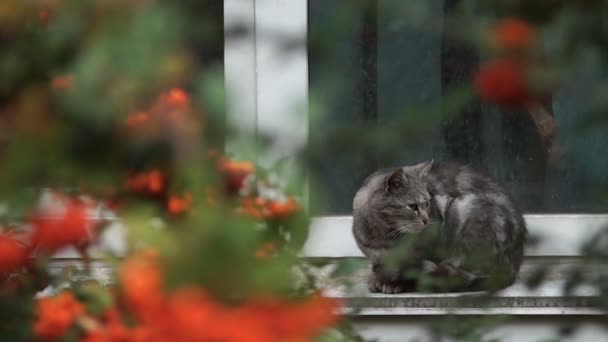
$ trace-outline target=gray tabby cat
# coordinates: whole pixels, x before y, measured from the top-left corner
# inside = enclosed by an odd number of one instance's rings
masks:
[[[360,249],[372,261],[372,274],[368,285],[370,292],[397,293],[416,289],[416,279],[406,275],[407,271],[416,270],[436,280],[433,290],[439,291],[495,290],[511,285],[515,280],[521,264],[527,231],[521,212],[506,191],[493,180],[462,165],[431,161],[412,166],[380,170],[369,176],[356,194],[353,204],[353,234]],[[421,236],[430,226],[431,219],[442,221],[437,238],[428,243],[414,243],[405,248],[403,243]],[[407,248],[407,256],[397,263],[397,267],[389,267],[388,256]]]

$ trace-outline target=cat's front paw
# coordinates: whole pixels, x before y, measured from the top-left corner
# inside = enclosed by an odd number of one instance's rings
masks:
[[[373,278],[368,281],[368,289],[370,293],[377,293],[392,294],[401,293],[405,291],[405,287],[397,283],[383,283],[374,278]]]
[[[382,293],[387,294],[395,294],[404,292],[404,288],[402,285],[396,284],[382,284],[381,291]]]
[[[372,277],[372,278],[368,280],[368,291],[371,293],[378,293],[382,292],[382,284],[374,277]]]

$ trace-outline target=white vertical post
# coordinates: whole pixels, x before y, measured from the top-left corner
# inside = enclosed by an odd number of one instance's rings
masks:
[[[274,143],[272,147],[262,158],[261,163],[271,163],[275,161],[292,155],[307,144],[308,136],[308,74],[306,40],[307,36],[307,0],[255,0],[257,84],[257,129],[260,134],[271,138]]]
[[[255,0],[224,0],[224,28],[225,34],[224,57],[224,69],[227,104],[227,118],[229,126],[236,131],[236,135],[228,137],[226,144],[226,151],[231,152],[238,151],[243,144],[250,144],[255,142],[255,135],[257,131],[257,103],[256,56],[256,33]],[[236,38],[233,34],[235,31],[241,32]],[[253,141],[246,141],[254,137]]]
[[[229,137],[226,146],[227,151],[238,154],[256,152],[255,157],[259,163],[267,167],[273,166],[278,161],[282,161],[281,168],[282,178],[305,177],[292,162],[295,154],[308,144],[308,93],[307,36],[307,0],[225,0],[225,78],[228,103],[228,123],[236,132],[236,136]],[[229,33],[236,26],[245,28],[248,33],[238,39],[231,38]],[[262,151],[255,151],[256,143],[263,140],[273,142]],[[303,200],[307,204],[307,186],[305,186]]]

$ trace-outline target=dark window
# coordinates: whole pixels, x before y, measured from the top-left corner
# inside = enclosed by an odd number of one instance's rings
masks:
[[[313,215],[350,214],[353,195],[365,177],[378,168],[411,164],[429,159],[458,161],[469,164],[497,178],[512,192],[526,212],[605,212],[606,203],[598,200],[597,190],[606,184],[608,161],[604,151],[608,143],[608,136],[597,132],[579,132],[577,124],[584,114],[594,85],[594,75],[582,66],[575,77],[543,104],[542,110],[546,119],[555,124],[555,129],[539,128],[539,122],[528,111],[506,111],[480,101],[475,96],[453,113],[448,109],[466,93],[483,57],[476,46],[451,37],[445,20],[456,7],[458,0],[429,0],[416,2],[422,12],[430,14],[422,26],[413,18],[399,12],[406,1],[339,1],[309,0],[308,26],[309,82],[312,102],[310,136],[314,179],[311,200]]]

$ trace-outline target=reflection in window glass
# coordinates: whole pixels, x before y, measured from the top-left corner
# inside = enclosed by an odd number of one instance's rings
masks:
[[[313,215],[350,214],[353,195],[365,177],[378,168],[411,164],[428,159],[457,161],[469,164],[499,179],[514,194],[525,212],[605,212],[605,203],[598,200],[596,191],[605,183],[608,158],[601,157],[608,142],[608,137],[600,132],[579,132],[577,123],[584,114],[594,83],[593,71],[582,65],[575,78],[547,100],[539,110],[543,120],[526,111],[508,111],[483,103],[473,96],[467,98],[471,80],[483,57],[478,49],[464,42],[453,39],[446,34],[444,18],[454,10],[454,0],[417,1],[417,7],[425,16],[425,25],[417,25],[415,18],[400,15],[398,4],[409,2],[383,0],[349,2],[349,6],[337,1],[309,0],[309,75],[311,98],[319,104],[311,107],[310,139],[313,152],[313,173],[315,177],[311,200]],[[466,98],[466,104],[450,115],[448,108]]]

